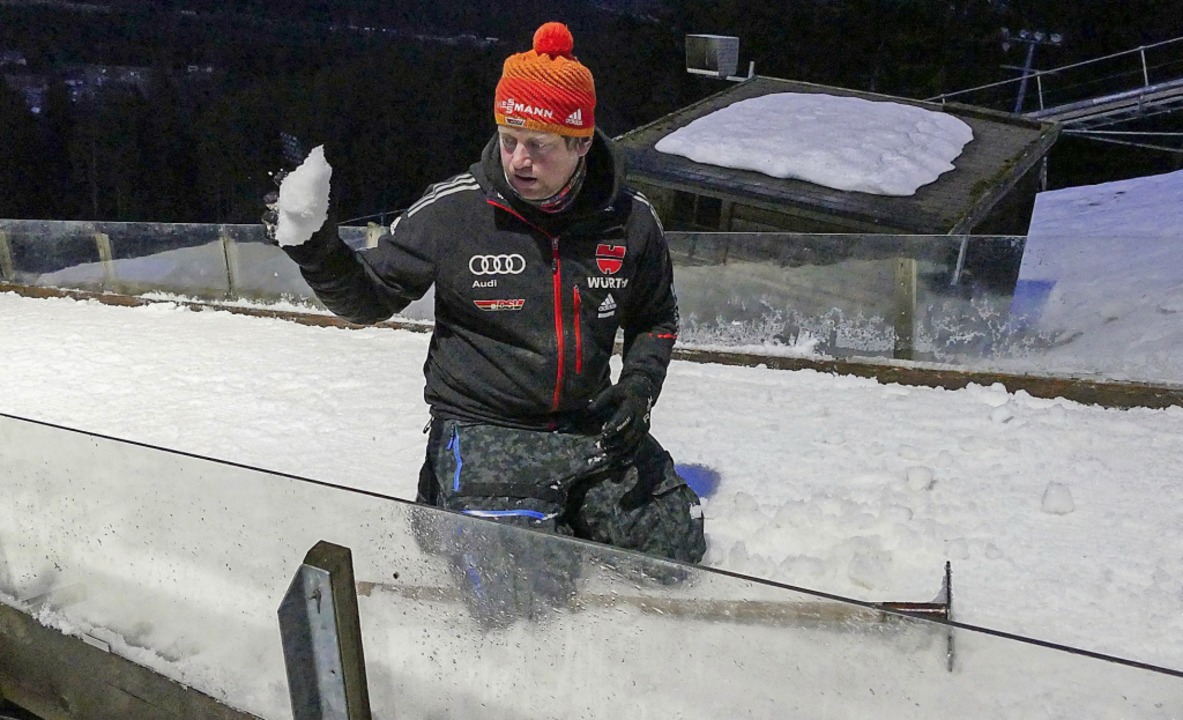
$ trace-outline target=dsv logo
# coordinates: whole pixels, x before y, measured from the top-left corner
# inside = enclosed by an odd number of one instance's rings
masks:
[[[475,275],[521,274],[527,265],[524,257],[519,254],[503,255],[478,255],[470,257],[469,266],[470,272]]]

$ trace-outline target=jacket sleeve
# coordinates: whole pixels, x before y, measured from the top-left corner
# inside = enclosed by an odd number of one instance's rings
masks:
[[[660,394],[678,332],[679,316],[673,285],[672,263],[662,227],[649,207],[642,212],[644,220],[636,231],[643,237],[642,247],[627,306],[622,316],[623,344],[623,361],[621,377],[638,373],[647,377],[653,388],[655,401]]]
[[[283,248],[299,266],[301,273],[320,301],[334,314],[356,324],[370,325],[385,320],[425,294],[434,280],[435,264],[429,240],[406,223],[395,222],[391,230],[380,237],[376,247],[353,251],[338,235],[336,225],[331,219],[305,244]]]

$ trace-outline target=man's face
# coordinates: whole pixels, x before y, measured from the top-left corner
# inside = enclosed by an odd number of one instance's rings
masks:
[[[544,200],[558,192],[573,174],[581,157],[587,154],[591,142],[584,141],[573,143],[573,147],[569,147],[564,137],[557,134],[499,126],[498,130],[501,161],[507,180],[521,197],[530,200]]]

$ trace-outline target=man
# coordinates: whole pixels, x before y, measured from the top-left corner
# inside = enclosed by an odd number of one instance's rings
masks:
[[[650,410],[662,387],[678,327],[670,258],[658,218],[644,197],[623,187],[624,169],[610,139],[594,127],[595,91],[591,73],[572,55],[573,39],[564,24],[546,23],[535,32],[533,49],[507,58],[495,97],[496,134],[470,170],[434,186],[394,222],[375,248],[354,252],[339,239],[331,221],[291,238],[292,218],[278,240],[327,308],[354,323],[371,324],[389,318],[435,286],[435,326],[425,367],[425,396],[432,413],[426,458],[419,481],[419,501],[472,515],[691,562],[700,561],[706,547],[699,499],[675,473],[672,459],[648,433]],[[619,382],[611,384],[609,365],[618,328],[623,330],[624,352]],[[271,219],[284,229],[282,202]]]

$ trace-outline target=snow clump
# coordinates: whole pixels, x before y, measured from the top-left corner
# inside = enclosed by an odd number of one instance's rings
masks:
[[[325,157],[323,144],[314,148],[300,166],[285,177],[280,186],[277,206],[278,220],[276,231],[276,241],[282,246],[300,245],[310,239],[313,234],[322,227],[327,218],[332,169]]]
[[[1047,485],[1042,500],[1042,510],[1046,513],[1060,515],[1065,515],[1071,513],[1076,509],[1071,492],[1067,486],[1059,483],[1052,482]]]

